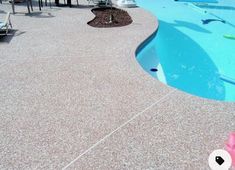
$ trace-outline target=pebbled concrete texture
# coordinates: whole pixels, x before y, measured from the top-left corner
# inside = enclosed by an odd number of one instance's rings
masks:
[[[229,132],[235,130],[234,103],[226,103],[206,100],[180,92],[159,82],[146,73],[135,60],[135,51],[138,45],[156,30],[158,25],[156,19],[150,13],[139,8],[127,9],[133,20],[132,24],[126,27],[101,29],[90,27],[86,23],[94,17],[86,1],[80,0],[79,8],[45,7],[39,12],[35,3],[34,12],[30,15],[24,15],[27,10],[25,6],[16,6],[17,15],[12,15],[13,30],[14,35],[0,39],[0,153],[0,169],[61,169],[65,167],[69,169],[183,169],[207,169],[207,156],[214,149],[221,148]],[[6,1],[1,4],[0,18],[4,17],[4,12],[12,10]]]
[[[170,95],[161,102],[156,104],[144,113],[129,123],[119,131],[110,136],[108,140],[102,141],[98,146],[94,148],[70,166],[70,169],[163,169],[203,169],[201,170],[210,169],[207,162],[208,156],[213,150],[223,148],[228,133],[232,130],[234,130],[235,122],[235,116],[230,113],[234,112],[234,105],[221,103],[201,99],[176,91]]]

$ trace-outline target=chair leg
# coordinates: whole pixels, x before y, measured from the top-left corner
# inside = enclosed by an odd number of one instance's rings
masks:
[[[10,19],[9,17],[9,19],[9,24],[12,30],[13,27]]]
[[[47,0],[45,0],[45,6],[47,6]]]
[[[13,14],[15,14],[15,0],[13,0],[11,1]]]
[[[55,5],[58,6],[59,6],[59,0],[55,0]]]
[[[29,0],[26,0],[28,12],[30,15],[30,6],[29,8],[30,4],[29,6]]]
[[[9,25],[12,30],[12,24],[9,16],[8,22],[6,26],[6,35],[8,35],[9,29]]]
[[[29,0],[31,9],[32,12],[33,10],[32,0]]]
[[[49,3],[51,9],[51,0],[49,0]]]
[[[41,0],[38,0],[39,9],[41,12]]]
[[[79,4],[78,0],[76,0],[77,2],[77,6],[79,6]]]
[[[6,31],[5,35],[9,34],[8,33],[8,24],[6,27]]]
[[[72,7],[72,3],[71,0],[67,0],[67,5],[71,8]]]

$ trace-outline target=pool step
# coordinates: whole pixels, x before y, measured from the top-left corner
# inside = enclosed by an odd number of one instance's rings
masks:
[[[195,11],[201,13],[202,14],[206,14],[207,12],[207,11],[199,7],[192,3],[186,3],[188,4],[184,4],[186,5]]]

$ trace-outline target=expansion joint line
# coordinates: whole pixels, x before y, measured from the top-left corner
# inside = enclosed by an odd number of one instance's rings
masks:
[[[104,141],[116,132],[123,128],[124,127],[132,121],[134,120],[148,110],[154,106],[165,100],[165,99],[176,91],[176,89],[174,89],[168,93],[164,96],[140,112],[134,115],[132,118],[125,122],[117,128],[105,136],[101,139],[86,150],[78,156],[68,164],[64,167],[63,166],[62,170],[65,170],[75,162],[87,153],[97,146],[102,142]]]

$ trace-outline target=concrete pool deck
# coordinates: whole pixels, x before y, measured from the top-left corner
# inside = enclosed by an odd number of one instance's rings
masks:
[[[11,16],[15,34],[0,40],[0,164],[0,169],[139,169],[209,169],[207,161],[209,155],[213,150],[224,147],[224,142],[230,132],[235,130],[235,103],[228,103],[208,100],[193,96],[169,87],[154,79],[144,71],[135,59],[135,51],[139,44],[155,31],[158,25],[156,18],[146,11],[140,8],[127,9],[133,20],[131,25],[124,27],[103,29],[90,27],[86,23],[94,17],[86,3],[80,0],[80,8],[54,8],[44,7],[40,14],[37,5],[33,14],[24,16],[28,9],[24,6],[16,6],[17,15]],[[1,18],[4,11],[11,11],[11,6],[5,1],[1,6]]]

